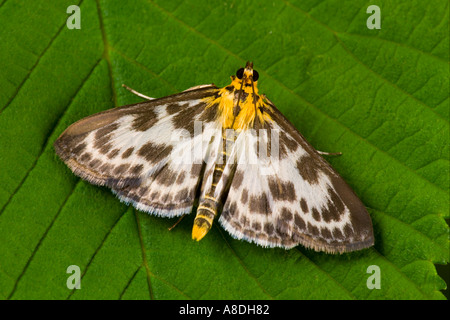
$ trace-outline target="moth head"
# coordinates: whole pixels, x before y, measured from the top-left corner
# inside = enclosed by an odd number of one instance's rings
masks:
[[[247,83],[251,84],[252,80],[254,82],[258,81],[259,75],[257,71],[253,69],[253,63],[248,61],[245,68],[240,68],[236,73],[236,77],[240,80],[244,81],[244,84],[248,84]]]

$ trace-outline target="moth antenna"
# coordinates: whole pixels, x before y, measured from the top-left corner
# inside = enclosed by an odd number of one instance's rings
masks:
[[[340,156],[344,153],[341,152],[331,153],[332,152],[327,152],[316,150],[320,155],[333,156]]]
[[[152,100],[156,98],[149,97],[141,93],[140,93],[124,84],[122,84],[122,88],[123,87],[132,93],[138,96],[147,100]]]

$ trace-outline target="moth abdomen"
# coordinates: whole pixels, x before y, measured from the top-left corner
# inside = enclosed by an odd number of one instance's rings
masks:
[[[197,214],[194,220],[194,224],[192,232],[192,239],[199,241],[208,233],[212,226],[214,219],[217,214],[218,208],[218,201],[213,196],[205,195],[200,204],[197,210]]]

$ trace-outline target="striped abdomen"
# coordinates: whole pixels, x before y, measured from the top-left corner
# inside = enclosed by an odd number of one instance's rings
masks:
[[[222,176],[229,156],[235,142],[234,133],[228,130],[222,130],[221,159],[220,163],[216,163],[213,172],[212,183],[210,188],[200,200],[192,232],[192,238],[198,241],[202,239],[208,232],[210,230],[214,220],[220,207],[221,200],[220,198],[226,190],[220,190],[220,193],[216,193],[216,188]],[[219,198],[214,197],[215,194],[219,194]],[[227,134],[224,133],[227,131]]]

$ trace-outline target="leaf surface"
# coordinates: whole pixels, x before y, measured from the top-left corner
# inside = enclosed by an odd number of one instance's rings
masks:
[[[378,1],[382,18],[380,31],[366,28],[368,2],[362,1],[186,1],[101,1],[85,0],[77,2],[81,9],[81,30],[66,28],[67,8],[73,1],[23,1],[5,0],[0,5],[0,172],[0,298],[11,299],[442,299],[446,283],[436,274],[435,263],[446,264],[449,259],[448,226],[444,220],[449,214],[449,13],[447,1]],[[327,159],[352,187],[368,208],[374,224],[375,246],[367,250],[341,255],[318,253],[299,246],[291,250],[267,249],[232,239],[217,223],[206,238],[198,243],[189,239],[194,215],[185,218],[172,232],[167,230],[177,220],[157,218],[135,210],[119,202],[108,189],[93,186],[77,178],[55,155],[52,144],[68,125],[90,114],[141,100],[121,87],[123,83],[149,96],[160,97],[202,84],[228,85],[229,77],[250,59],[260,74],[259,87],[318,150],[342,152],[343,156]],[[67,288],[67,269],[70,265],[79,265],[82,275],[80,290]],[[381,289],[369,289],[367,267],[377,265],[381,272]]]

